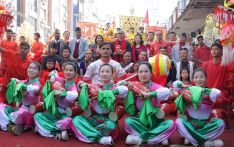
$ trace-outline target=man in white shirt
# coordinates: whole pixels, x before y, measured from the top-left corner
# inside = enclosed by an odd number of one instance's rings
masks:
[[[84,81],[86,82],[90,82],[90,81],[94,84],[101,84],[101,80],[99,74],[99,70],[101,65],[105,64],[109,64],[113,67],[114,71],[114,78],[118,78],[124,75],[125,73],[124,69],[121,66],[119,62],[115,62],[117,61],[111,59],[112,50],[111,48],[111,44],[105,42],[100,45],[100,50],[101,58],[98,60],[94,62],[89,65],[83,78]]]

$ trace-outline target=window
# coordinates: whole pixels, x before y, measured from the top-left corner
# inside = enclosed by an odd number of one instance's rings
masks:
[[[46,10],[42,9],[41,10],[41,17],[40,15],[41,21],[42,23],[46,24]]]
[[[27,0],[28,8],[31,10],[28,12],[32,11],[37,12],[37,0],[29,0],[28,2]]]
[[[28,19],[34,32],[37,32],[37,20],[34,18],[29,16]]]

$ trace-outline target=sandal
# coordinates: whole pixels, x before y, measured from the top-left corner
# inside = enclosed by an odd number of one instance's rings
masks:
[[[12,133],[17,136],[21,135],[24,129],[23,125],[9,125],[8,130]]]

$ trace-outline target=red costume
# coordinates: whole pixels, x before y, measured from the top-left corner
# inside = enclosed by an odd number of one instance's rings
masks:
[[[168,57],[171,57],[171,54],[172,48],[175,44],[176,46],[176,41],[169,41],[166,46],[167,48]]]
[[[153,55],[154,51],[154,42],[147,42],[146,45],[146,47],[149,51],[149,57],[152,57],[154,54]]]
[[[121,44],[118,43],[120,43],[119,39],[117,39],[114,44],[114,52],[119,52],[121,49],[123,54],[126,50],[126,44],[127,44],[126,40],[121,40]],[[123,61],[123,55],[115,55],[114,58],[114,60],[120,63]]]
[[[234,108],[234,62],[232,63],[228,66],[228,73],[227,82],[228,80],[227,88],[229,92],[230,96],[230,97],[232,100],[232,108]]]
[[[35,54],[37,54],[38,51],[43,51],[44,45],[44,44],[38,41],[39,42],[33,42],[32,47],[31,53],[32,52]]]
[[[0,47],[1,46],[6,50],[16,52],[18,52],[18,44],[14,41],[2,40],[1,43]],[[0,71],[0,75],[4,75],[6,70],[7,62],[8,59],[6,58],[4,54],[2,54],[1,57]]]
[[[5,93],[5,88],[6,88],[8,83],[11,78],[16,78],[20,80],[23,80],[28,78],[27,73],[27,69],[30,63],[30,60],[28,58],[24,59],[22,59],[18,53],[11,51],[7,50],[3,50],[5,51],[1,54],[6,58],[12,60],[8,60],[6,68],[6,71],[3,77],[3,93]]]
[[[211,49],[208,47],[204,45],[205,46],[200,46],[196,49],[194,54],[193,55],[194,57],[204,62],[209,60],[212,59],[211,53]],[[196,62],[197,67],[201,67],[203,65],[200,63]]]
[[[211,59],[203,64],[203,67],[207,74],[207,83],[206,83],[208,88],[216,88],[221,90],[222,92],[221,96],[216,102],[214,107],[216,108],[222,106],[220,107],[225,108],[228,103],[230,103],[230,99],[228,99],[227,86],[228,69],[227,66],[221,66],[221,61],[215,64],[214,64]]]
[[[132,49],[132,62],[140,61],[139,60],[139,55],[143,49],[144,50],[147,52],[146,46],[142,45],[138,48],[135,47],[137,46],[133,46]],[[147,60],[148,62],[148,57]]]
[[[227,79],[226,81],[227,77],[227,68],[226,66],[222,66],[220,65],[221,61],[216,64],[213,63],[212,60],[210,60],[206,62],[203,65],[203,67],[206,72],[208,76],[207,77],[207,87],[210,88],[216,88],[222,90],[226,89]]]
[[[167,45],[167,43],[163,41],[155,41],[153,46],[154,48],[153,56],[159,53],[159,48],[162,47],[166,47]]]

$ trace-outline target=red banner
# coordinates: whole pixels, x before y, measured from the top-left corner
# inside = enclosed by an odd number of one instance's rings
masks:
[[[147,33],[150,32],[155,32],[159,30],[161,30],[163,33],[163,40],[166,40],[166,28],[162,27],[154,26],[146,26],[146,29],[145,29]]]
[[[84,37],[91,38],[89,39],[93,40],[96,38],[94,38],[97,34],[97,29],[96,31],[97,25],[97,23],[85,22],[78,22],[78,26],[82,29],[82,36]]]

